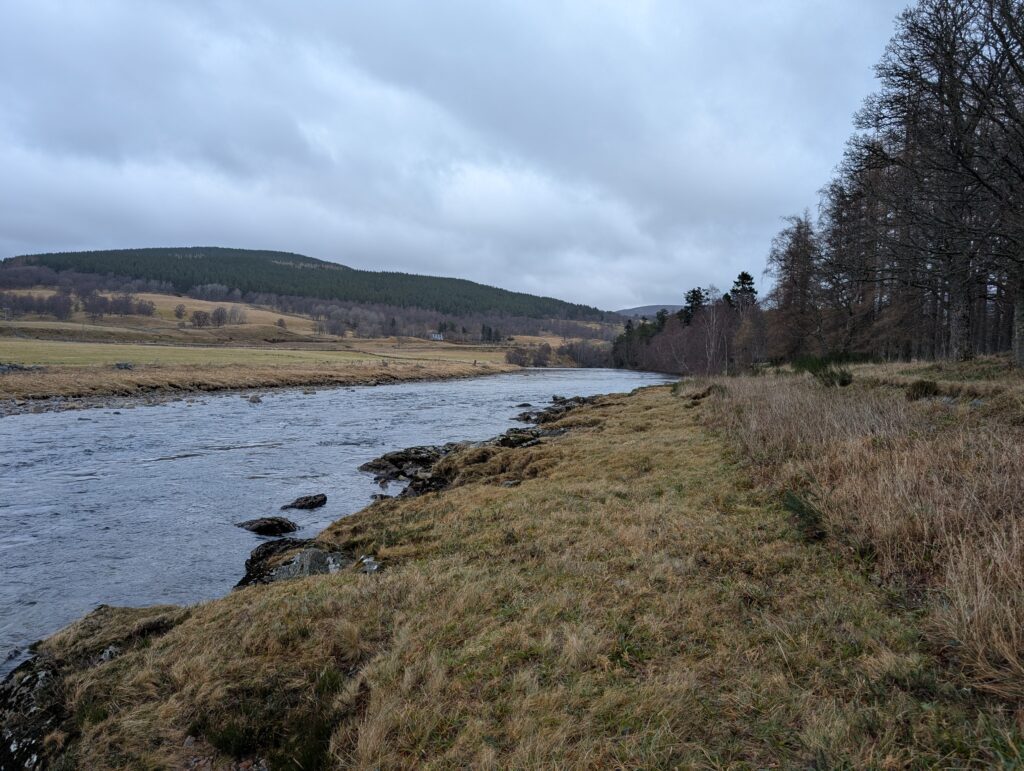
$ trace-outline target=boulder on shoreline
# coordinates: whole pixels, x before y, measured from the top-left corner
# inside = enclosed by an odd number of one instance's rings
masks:
[[[237,523],[236,526],[245,529],[258,535],[269,536],[277,536],[296,531],[299,527],[296,523],[284,517],[274,516],[257,518]]]
[[[18,666],[0,686],[0,722],[3,726],[0,744],[0,768],[36,769],[44,767],[45,758],[44,738],[60,727],[67,717],[59,693],[60,680],[56,665],[48,659],[36,656]]]
[[[523,412],[513,418],[519,422],[534,423],[539,425],[556,421],[575,408],[592,403],[596,400],[596,396],[586,397],[567,397],[553,396],[551,406],[542,409]]]
[[[524,448],[538,445],[541,439],[563,435],[566,429],[526,428],[513,428],[498,436],[481,442],[464,442],[433,446],[418,446],[390,452],[361,465],[358,470],[374,474],[374,480],[383,487],[392,482],[408,482],[406,486],[398,495],[404,498],[447,489],[453,482],[452,469],[441,466],[440,461],[458,450],[489,447],[512,448]],[[559,415],[564,414],[570,407],[560,411]]]
[[[374,474],[375,482],[384,483],[395,481],[410,481],[429,471],[441,459],[455,450],[468,446],[468,443],[449,443],[444,445],[424,446],[416,446],[390,452],[359,466],[360,471]]]
[[[281,507],[282,510],[293,509],[309,510],[319,508],[326,504],[327,500],[327,496],[322,493],[312,495],[302,496],[290,503]]]
[[[356,560],[349,554],[329,547],[310,539],[283,538],[262,544],[252,551],[245,564],[246,572],[235,588],[269,583],[314,575],[335,573],[354,564]]]

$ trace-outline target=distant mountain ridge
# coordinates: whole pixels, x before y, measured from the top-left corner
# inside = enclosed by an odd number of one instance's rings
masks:
[[[680,304],[666,304],[662,305],[648,305],[614,311],[621,316],[637,318],[642,317],[653,318],[659,310],[664,309],[670,313],[674,313],[682,309],[684,306]]]
[[[64,252],[23,255],[4,260],[0,267],[41,266],[57,271],[65,270],[167,282],[182,294],[200,285],[218,284],[244,292],[318,298],[347,302],[423,308],[455,316],[489,314],[584,321],[603,321],[612,315],[590,306],[483,285],[468,280],[391,272],[365,271],[295,253],[215,247],[173,247]]]

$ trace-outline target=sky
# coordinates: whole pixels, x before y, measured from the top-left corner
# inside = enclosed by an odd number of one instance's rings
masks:
[[[784,216],[816,208],[818,192],[839,162],[855,110],[874,87],[873,74],[903,0],[514,0],[296,0],[88,0],[0,0],[0,257],[43,251],[152,246],[215,245],[292,251],[365,269],[447,275],[613,309],[679,301],[688,287],[716,285],[726,290],[741,269],[761,278],[769,245]]]

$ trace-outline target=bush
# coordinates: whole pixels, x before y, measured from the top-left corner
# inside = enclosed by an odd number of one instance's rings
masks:
[[[852,384],[853,380],[853,374],[846,368],[829,365],[829,366],[817,372],[813,373],[815,378],[825,387],[846,387]]]
[[[913,381],[907,388],[906,395],[907,401],[915,401],[940,395],[941,391],[937,382],[932,380],[920,379]]]
[[[848,359],[844,356],[838,355],[830,355],[823,357],[806,356],[795,359],[791,365],[796,372],[805,372],[810,374],[822,385],[829,388],[836,387],[846,387],[853,383],[853,373],[840,364]]]
[[[530,361],[531,361],[529,353],[525,348],[520,347],[516,347],[507,351],[505,358],[507,363],[510,364],[523,367],[530,366]]]

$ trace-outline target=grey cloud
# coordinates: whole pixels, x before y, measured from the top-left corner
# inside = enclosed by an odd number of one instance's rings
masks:
[[[444,274],[611,307],[674,300],[691,284],[727,284],[741,268],[758,272],[780,217],[809,206],[837,160],[901,2],[876,0],[855,4],[802,0],[739,3],[582,0],[477,3],[470,0],[276,3],[265,0],[173,3],[106,0],[84,3],[8,0],[0,37],[0,255],[40,250],[200,243],[286,249],[362,267]]]

